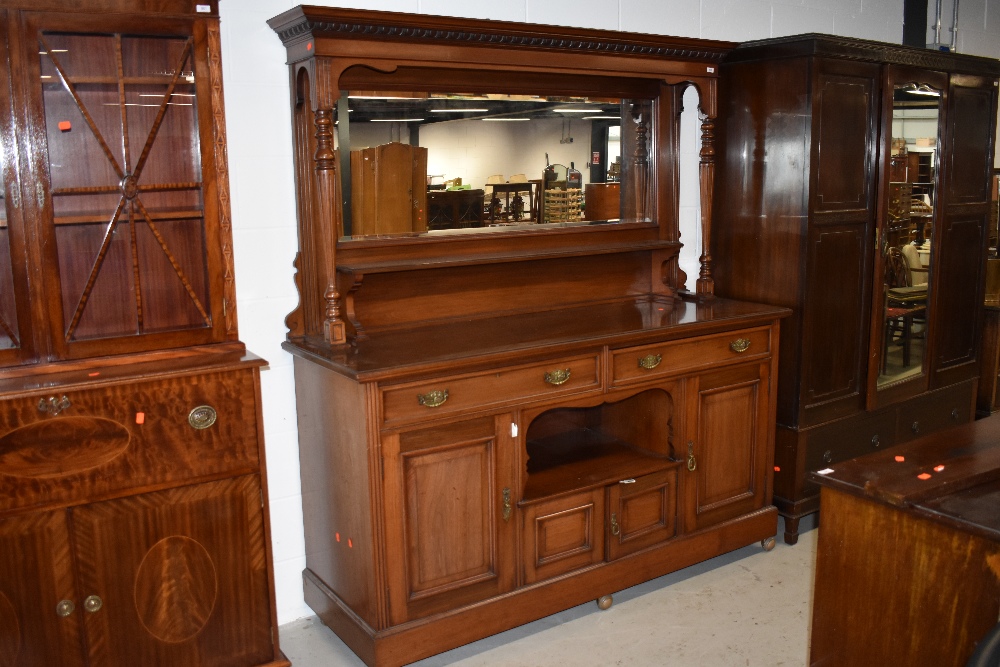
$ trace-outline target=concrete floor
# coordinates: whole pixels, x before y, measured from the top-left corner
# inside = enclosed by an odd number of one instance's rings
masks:
[[[602,612],[593,601],[413,664],[422,667],[565,667],[650,666],[691,667],[755,667],[800,666],[808,664],[808,640],[817,532],[804,519],[799,543],[792,547],[779,540],[775,549],[766,553],[756,544],[614,594],[614,606]],[[364,664],[326,627],[313,616],[280,627],[281,648],[295,667],[360,667]]]

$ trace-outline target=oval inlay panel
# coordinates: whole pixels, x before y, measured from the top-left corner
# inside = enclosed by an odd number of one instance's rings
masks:
[[[107,464],[123,454],[129,445],[130,433],[124,426],[112,420],[96,417],[62,417],[42,421],[20,427],[9,432],[0,439],[0,469],[7,475],[31,478],[53,478],[75,474]]]
[[[21,645],[21,635],[17,613],[12,604],[4,594],[0,591],[0,667],[12,667],[17,663]]]
[[[137,611],[141,621],[149,633],[163,642],[178,643],[191,639],[205,627],[215,606],[218,588],[216,568],[209,554],[199,542],[184,536],[172,536],[162,540],[152,547],[143,559],[136,576],[134,596]]]

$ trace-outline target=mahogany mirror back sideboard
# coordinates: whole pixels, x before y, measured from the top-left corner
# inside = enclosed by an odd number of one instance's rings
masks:
[[[710,237],[718,67],[729,43],[492,21],[301,6],[269,21],[287,48],[298,205],[297,308],[285,319],[295,372],[306,541],[305,598],[318,615],[369,665],[402,665],[593,599],[606,608],[613,592],[757,541],[772,547],[778,517],[771,502],[774,402],[779,323],[787,309],[714,297],[711,257],[704,253],[690,292],[678,263],[679,127],[683,92],[692,86],[698,94],[702,139],[699,166],[704,244]],[[577,159],[566,149],[583,123],[602,146]]]
[[[265,362],[246,352],[237,332],[217,1],[173,0],[30,1],[0,0],[0,477],[0,663],[14,667],[158,665],[165,666],[288,667],[278,647],[267,503],[259,372]]]

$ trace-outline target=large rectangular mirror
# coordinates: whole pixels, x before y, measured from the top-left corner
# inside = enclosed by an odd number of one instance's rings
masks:
[[[378,91],[344,90],[335,116],[343,198],[342,240],[381,237],[430,237],[459,234],[480,234],[590,225],[651,222],[651,212],[643,201],[649,166],[646,160],[651,99],[517,93]]]

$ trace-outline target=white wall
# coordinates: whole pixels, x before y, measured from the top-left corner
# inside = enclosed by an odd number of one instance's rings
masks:
[[[301,572],[305,564],[291,357],[279,347],[285,335],[284,318],[298,303],[292,279],[292,263],[297,245],[288,87],[283,46],[264,21],[298,4],[289,0],[221,0],[224,74],[240,332],[249,349],[269,360],[271,366],[262,376],[263,399],[279,622],[285,623],[312,613],[302,600]],[[311,0],[312,4],[566,25],[739,41],[808,32],[820,32],[899,43],[902,35],[902,0],[577,0],[571,4],[537,0],[344,0],[339,3]],[[1000,0],[961,0],[959,51],[1000,58]],[[690,286],[696,275],[689,262],[696,256],[698,122],[689,111],[683,121],[682,224]],[[951,0],[945,0],[945,26],[951,26]],[[684,104],[690,109],[696,103],[689,97]]]

